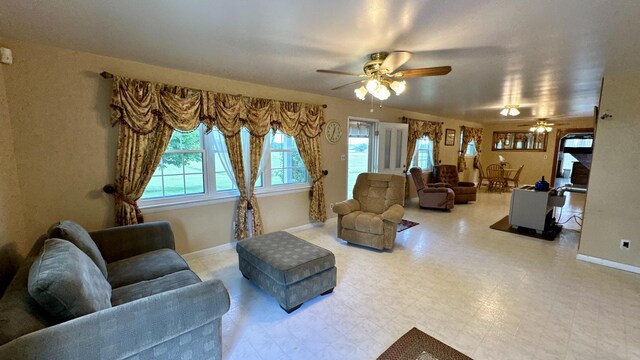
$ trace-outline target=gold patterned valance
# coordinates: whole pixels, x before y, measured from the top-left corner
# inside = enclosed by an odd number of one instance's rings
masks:
[[[324,122],[324,112],[321,105],[297,103],[261,98],[254,98],[175,86],[127,78],[113,75],[113,85],[111,105],[112,111],[111,117],[112,125],[123,123],[129,126],[137,134],[148,134],[156,128],[161,121],[173,128],[182,131],[194,130],[202,121],[210,132],[214,125],[227,137],[233,136],[239,132],[242,127],[246,127],[254,136],[263,136],[270,130],[281,130],[288,135],[295,136],[302,131],[306,137],[317,137],[321,133]]]

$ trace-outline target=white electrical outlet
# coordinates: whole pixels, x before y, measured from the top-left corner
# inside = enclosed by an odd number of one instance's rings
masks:
[[[334,203],[330,203],[330,209],[333,209],[334,205]]]
[[[629,250],[630,246],[630,240],[628,240],[622,239],[620,243],[620,248],[624,250]]]

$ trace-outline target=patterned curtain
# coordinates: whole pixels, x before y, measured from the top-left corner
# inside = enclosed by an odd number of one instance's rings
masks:
[[[185,131],[193,130],[201,123],[197,112],[201,102],[201,93],[182,88],[122,78],[115,76],[113,82],[111,107],[112,124],[121,123],[120,127],[116,160],[115,193],[115,212],[116,224],[121,225],[134,224],[144,221],[137,203],[161,160],[174,129]],[[205,121],[208,132],[212,129],[212,123]]]
[[[408,122],[408,137],[407,150],[406,167],[410,166],[416,145],[418,139],[424,136],[428,136],[433,142],[433,161],[434,165],[437,165],[439,161],[439,144],[442,138],[442,123],[440,122],[425,121],[416,119],[402,118]],[[405,181],[405,194],[409,194],[409,180]],[[408,171],[404,172],[409,176],[408,175]]]
[[[254,233],[262,233],[263,227],[257,201],[253,192],[258,175],[263,141],[269,130],[280,130],[296,139],[302,152],[310,152],[301,156],[313,180],[313,197],[310,207],[311,219],[322,221],[326,219],[322,182],[317,175],[321,162],[319,147],[316,142],[324,124],[324,113],[321,106],[231,95],[131,79],[113,75],[113,87],[111,103],[111,125],[121,124],[116,166],[116,221],[119,226],[143,221],[137,203],[164,153],[174,129],[184,131],[193,130],[203,123],[208,133],[215,125],[224,136],[240,197],[235,216],[235,239],[242,239],[248,236],[247,213],[251,211]],[[250,159],[249,164],[250,175],[245,177],[240,131],[243,126],[251,133]]]
[[[250,195],[249,200],[250,208],[249,206],[249,211],[251,211],[252,221],[252,236],[263,234],[263,225],[257,199],[254,193],[255,184],[259,176],[259,169],[263,153],[264,140],[266,135],[258,136],[250,135],[250,180],[248,190]]]
[[[410,166],[413,155],[415,151],[416,144],[418,139],[424,136],[428,136],[434,143],[433,150],[433,156],[434,164],[437,165],[439,161],[439,145],[443,134],[441,122],[424,121],[415,119],[403,118],[408,124],[408,134],[407,155],[406,162],[407,166]]]
[[[462,140],[459,154],[457,168],[458,166],[458,172],[463,172],[467,167],[465,159],[467,148],[471,140],[474,140],[476,144],[476,148],[478,152],[477,160],[474,160],[474,162],[480,162],[480,154],[481,150],[482,138],[483,129],[474,128],[462,126],[461,129],[462,136]]]
[[[241,135],[240,131],[234,135],[230,136],[225,135],[225,141],[231,164],[235,177],[235,179],[240,195],[239,201],[236,209],[234,238],[240,240],[248,237],[247,210],[248,212],[248,201],[245,178],[242,149]]]

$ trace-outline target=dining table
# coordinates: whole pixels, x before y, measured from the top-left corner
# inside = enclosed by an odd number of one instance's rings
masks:
[[[510,189],[507,179],[513,176],[518,169],[514,168],[510,168],[505,166],[501,164],[492,164],[487,167],[487,172],[489,180],[489,191],[497,191],[501,193],[505,188],[508,192]],[[498,173],[494,170],[489,170],[493,168],[494,169],[498,169]]]

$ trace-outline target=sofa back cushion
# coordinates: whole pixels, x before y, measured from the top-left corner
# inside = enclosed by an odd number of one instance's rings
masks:
[[[51,226],[48,232],[49,238],[57,238],[66,240],[74,244],[79,249],[83,251],[96,265],[102,273],[106,280],[108,276],[106,263],[101,254],[97,246],[89,234],[81,225],[69,220],[63,220]]]
[[[28,288],[29,293],[47,312],[60,321],[65,321],[111,307],[111,286],[91,259],[70,242],[62,239],[50,239],[45,242],[41,254],[37,257],[32,265],[29,273]]]

